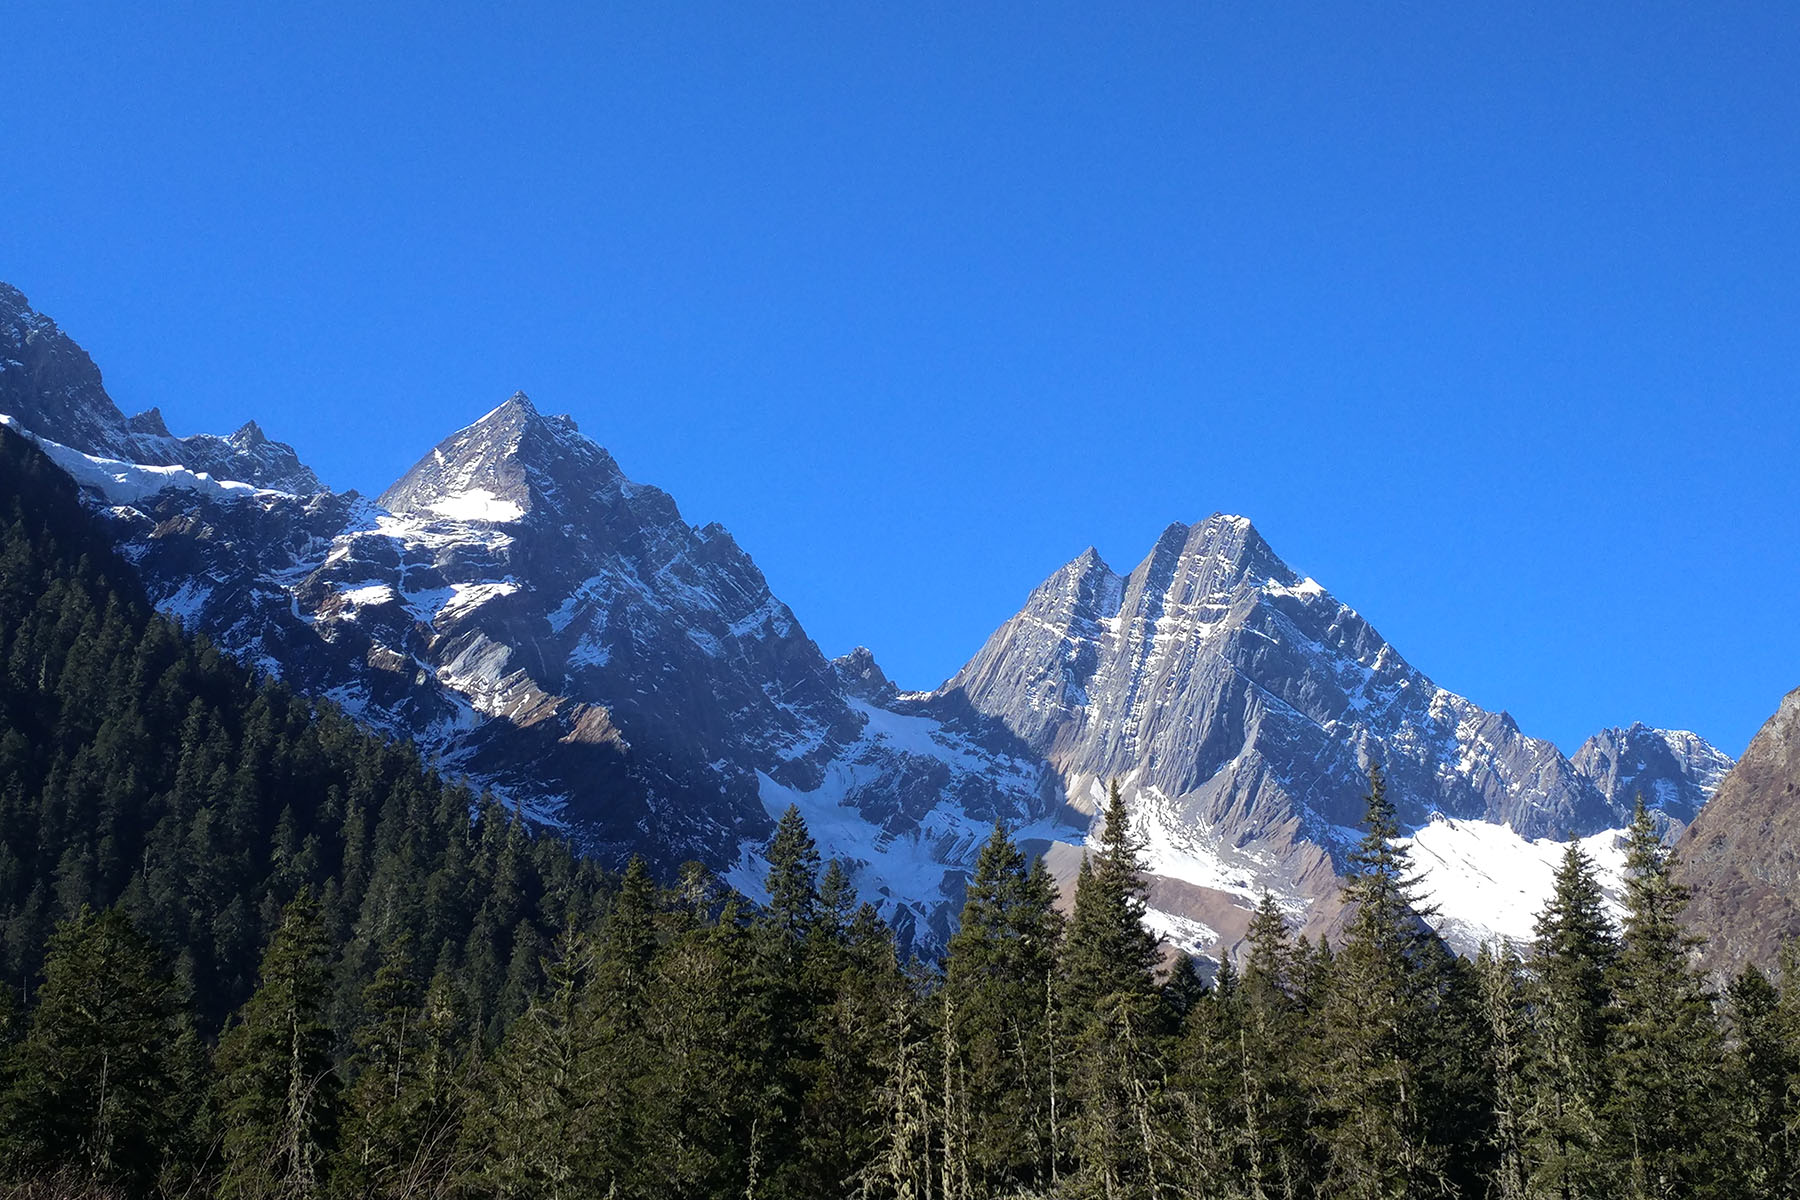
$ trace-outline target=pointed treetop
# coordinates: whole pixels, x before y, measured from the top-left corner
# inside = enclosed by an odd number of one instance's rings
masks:
[[[782,814],[768,852],[769,871],[766,882],[769,895],[768,915],[772,923],[785,934],[796,938],[803,935],[818,916],[821,855],[797,805],[791,805]]]

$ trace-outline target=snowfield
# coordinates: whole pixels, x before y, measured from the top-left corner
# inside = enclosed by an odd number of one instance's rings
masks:
[[[1506,825],[1436,816],[1405,842],[1420,873],[1425,901],[1438,909],[1432,924],[1453,948],[1471,954],[1480,946],[1504,940],[1522,949],[1532,941],[1535,920],[1553,891],[1553,876],[1568,843],[1552,839],[1526,839]],[[1621,919],[1624,910],[1618,900],[1625,866],[1624,829],[1612,829],[1579,839],[1579,845],[1594,862],[1614,920]]]

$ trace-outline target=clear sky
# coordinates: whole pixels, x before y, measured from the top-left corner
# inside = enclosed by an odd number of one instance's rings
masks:
[[[690,521],[726,523],[828,654],[865,642],[903,686],[931,686],[956,668],[1043,577],[1090,544],[1128,570],[1170,520],[1248,514],[1287,560],[1356,607],[1434,679],[1571,748],[1595,727],[1634,720],[1697,729],[1736,754],[1800,675],[1800,17],[1794,4],[863,4],[811,5],[14,5],[0,34],[0,272],[94,352],[123,408],[161,406],[176,433],[230,429],[252,415],[336,486],[378,491],[442,436],[523,387],[546,411],[567,411],[636,478],[668,488]]]

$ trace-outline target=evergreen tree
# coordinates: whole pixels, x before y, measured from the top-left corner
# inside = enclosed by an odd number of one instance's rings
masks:
[[[1491,1093],[1493,1162],[1489,1193],[1496,1200],[1524,1200],[1530,1193],[1526,1114],[1529,1102],[1526,1073],[1528,1017],[1527,997],[1522,963],[1512,947],[1503,941],[1481,947],[1476,964],[1493,1088]]]
[[[1626,908],[1621,948],[1612,971],[1613,1035],[1609,1045],[1605,1122],[1614,1174],[1612,1195],[1630,1197],[1703,1197],[1728,1194],[1718,1158],[1709,1152],[1708,1135],[1722,1119],[1716,1088],[1723,1066],[1721,1042],[1705,980],[1692,962],[1694,945],[1679,924],[1687,893],[1671,876],[1668,854],[1640,797],[1627,835]]]
[[[1618,944],[1591,861],[1577,842],[1571,840],[1556,873],[1552,895],[1537,920],[1529,962],[1531,1017],[1524,1068],[1521,1126],[1531,1186],[1535,1194],[1575,1200],[1610,1195],[1603,1152],[1600,1108],[1609,1084],[1605,1071],[1610,1019],[1608,976],[1618,955]]]
[[[1448,1099],[1432,1092],[1430,1036],[1436,1024],[1445,975],[1445,953],[1423,920],[1430,912],[1422,906],[1394,806],[1380,770],[1371,767],[1364,837],[1353,855],[1342,897],[1351,915],[1344,944],[1334,961],[1334,983],[1322,1014],[1323,1060],[1317,1083],[1327,1157],[1327,1194],[1353,1199],[1438,1195],[1448,1191],[1444,1148],[1433,1140],[1431,1107]]]
[[[1083,857],[1062,956],[1063,995],[1070,1021],[1077,1029],[1090,1020],[1103,1000],[1117,993],[1146,998],[1153,992],[1159,940],[1143,923],[1147,910],[1142,843],[1132,829],[1119,784],[1115,779],[1110,785],[1097,854]]]
[[[1795,1132],[1794,1094],[1790,1089],[1800,1065],[1795,1052],[1800,1049],[1783,1027],[1780,992],[1755,964],[1747,965],[1727,986],[1726,1001],[1733,1035],[1725,1084],[1729,1120],[1720,1138],[1738,1144],[1737,1181],[1747,1195],[1762,1197],[1793,1196],[1800,1188],[1800,1166],[1792,1155]]]
[[[257,989],[221,1041],[216,1060],[219,1117],[222,1129],[220,1195],[230,1198],[305,1197],[319,1194],[337,1117],[337,1084],[332,1061],[332,1036],[324,1021],[331,994],[329,971],[330,949],[321,926],[318,904],[304,891],[288,907],[262,961]]]
[[[766,884],[770,899],[758,925],[758,975],[755,998],[767,1040],[763,1049],[769,1060],[767,1082],[754,1123],[752,1153],[763,1188],[770,1197],[802,1197],[813,1193],[819,1185],[814,1163],[801,1148],[809,1141],[803,1115],[805,1100],[815,1085],[819,1055],[820,1015],[831,999],[815,960],[822,943],[813,936],[820,919],[819,881],[822,858],[797,806],[790,806],[780,819],[768,852],[769,868]]]
[[[181,1055],[193,1052],[175,982],[159,954],[116,908],[96,914],[85,909],[56,930],[27,1035],[11,1055],[7,1093],[0,1101],[0,1132],[13,1165],[45,1172],[64,1171],[95,1185],[116,1184],[143,1191],[183,1150],[194,1099]]]
[[[363,1021],[355,1031],[354,1082],[348,1093],[331,1188],[337,1196],[402,1197],[441,1189],[453,1173],[460,1112],[459,1027],[453,989],[441,971],[423,994],[414,979],[411,959],[402,946],[394,946],[362,996]]]
[[[766,884],[770,898],[767,913],[771,926],[791,943],[797,944],[810,929],[819,912],[819,876],[822,858],[797,806],[790,804],[780,819],[768,852],[769,869]]]
[[[970,1117],[965,1152],[970,1171],[984,1189],[1042,1187],[1049,1182],[1052,1153],[1050,1130],[1050,1065],[1057,1048],[1045,996],[1056,968],[1062,928],[1054,886],[1039,859],[1030,862],[998,821],[979,856],[966,893],[959,927],[948,944],[943,991],[953,1019],[946,1032],[957,1060],[962,1101]]]
[[[1234,1014],[1236,1083],[1233,1126],[1229,1131],[1235,1169],[1247,1196],[1255,1198],[1291,1195],[1309,1184],[1311,1173],[1305,1135],[1308,1111],[1302,1086],[1305,1064],[1302,1054],[1309,1041],[1306,1015],[1299,1002],[1297,953],[1284,914],[1272,894],[1265,890],[1247,931],[1248,950],[1241,982],[1235,985],[1227,1005]]]
[[[767,1058],[767,1014],[755,998],[757,966],[737,898],[732,897],[710,927],[696,920],[678,933],[659,957],[645,1007],[646,1034],[651,1040],[655,1066],[644,1082],[642,1120],[647,1141],[654,1147],[644,1194],[676,1200],[691,1196],[743,1195],[752,1172],[749,1158],[762,1147],[764,1094],[773,1069]],[[708,904],[702,895],[691,900],[703,910]]]
[[[652,1151],[640,1123],[640,1083],[652,1072],[645,1030],[645,1004],[658,947],[658,893],[643,859],[632,857],[596,939],[592,975],[577,1003],[574,1019],[583,1026],[586,1045],[581,1071],[592,1112],[589,1120],[594,1132],[587,1150],[595,1176],[607,1186],[628,1184],[642,1169],[641,1160]]]
[[[1117,780],[1110,784],[1098,854],[1083,860],[1062,955],[1063,1033],[1073,1048],[1068,1080],[1077,1193],[1113,1196],[1156,1193],[1167,1182],[1169,1149],[1161,1134],[1162,1016],[1154,979],[1159,941],[1144,924],[1147,891],[1141,843],[1134,832]]]
[[[556,1200],[604,1194],[620,1181],[597,1170],[592,1151],[604,1135],[597,1118],[592,1072],[596,1065],[593,1026],[583,1006],[594,969],[594,952],[588,936],[570,930],[559,939],[544,991],[513,1026],[480,1082],[464,1132],[464,1149],[472,1167],[469,1190],[499,1200]]]

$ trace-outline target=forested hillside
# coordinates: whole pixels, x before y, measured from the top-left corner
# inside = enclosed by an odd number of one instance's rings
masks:
[[[415,753],[254,675],[151,611],[60,473],[25,441],[0,430],[0,915],[4,916],[0,1170],[13,1194],[259,1197],[1099,1197],[1787,1197],[1800,1185],[1800,979],[1781,989],[1749,970],[1718,999],[1692,965],[1666,852],[1641,807],[1630,835],[1626,923],[1612,928],[1589,862],[1571,846],[1532,945],[1459,960],[1420,922],[1399,822],[1379,773],[1369,781],[1365,835],[1345,890],[1353,912],[1340,945],[1294,940],[1281,906],[1266,897],[1242,958],[1206,981],[1187,959],[1165,968],[1145,926],[1144,863],[1116,788],[1065,914],[1047,872],[997,827],[979,858],[958,929],[941,964],[900,963],[889,931],[790,809],[769,851],[768,905],[753,909],[696,867],[659,882],[639,863],[606,877],[504,810],[434,775]]]

